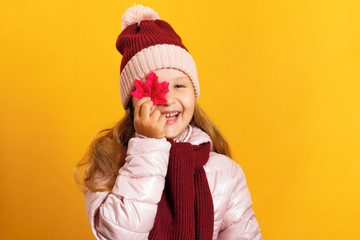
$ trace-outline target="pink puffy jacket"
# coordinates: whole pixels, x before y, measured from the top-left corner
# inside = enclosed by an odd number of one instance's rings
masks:
[[[87,213],[93,233],[97,239],[124,239],[128,240],[137,239],[147,239],[152,228],[157,211],[157,205],[161,198],[165,183],[165,177],[167,173],[169,153],[171,145],[166,139],[158,139],[148,138],[137,134],[129,142],[127,152],[126,162],[120,170],[112,191],[102,192],[85,192],[85,204]],[[246,182],[245,176],[240,166],[228,157],[211,151],[208,162],[204,167],[212,195],[214,207],[214,226],[213,239],[242,239],[257,240],[262,239],[258,223],[253,210],[251,197]],[[189,125],[176,141],[189,142],[195,145],[210,141],[212,150],[212,143],[210,137],[200,129]]]

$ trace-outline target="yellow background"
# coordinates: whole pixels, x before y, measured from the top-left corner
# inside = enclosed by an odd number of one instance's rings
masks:
[[[230,142],[235,160],[244,168],[253,201],[253,205],[264,239],[360,239],[359,219],[360,215],[360,39],[360,5],[358,0],[246,1],[205,1],[184,0],[180,1],[144,1],[136,2],[154,8],[163,20],[168,21],[182,38],[197,64],[201,86],[200,103]],[[1,158],[0,175],[1,190],[0,207],[0,227],[1,239],[93,239],[85,211],[83,196],[73,181],[73,167],[82,156],[95,133],[104,128],[110,127],[123,116],[118,86],[119,68],[121,56],[115,49],[115,41],[121,30],[121,15],[134,1],[39,1],[3,1],[0,12],[0,41],[1,45],[0,76],[0,110]]]

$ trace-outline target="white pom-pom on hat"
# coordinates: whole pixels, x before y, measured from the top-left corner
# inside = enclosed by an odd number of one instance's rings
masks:
[[[159,15],[152,9],[148,7],[143,6],[134,4],[135,5],[127,9],[124,13],[122,17],[122,30],[131,25],[137,23],[139,24],[142,20],[155,20],[160,19]]]

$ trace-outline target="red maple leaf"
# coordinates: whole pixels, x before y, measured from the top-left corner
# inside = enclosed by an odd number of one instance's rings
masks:
[[[144,97],[151,97],[152,102],[153,100],[153,105],[159,104],[161,105],[166,104],[167,100],[165,97],[166,93],[169,92],[169,82],[163,81],[165,82],[159,83],[158,84],[158,79],[157,75],[153,72],[152,72],[147,76],[147,80],[146,83],[143,82],[137,79],[135,79],[134,85],[136,89],[136,90],[130,93],[133,96],[137,99],[140,99]]]

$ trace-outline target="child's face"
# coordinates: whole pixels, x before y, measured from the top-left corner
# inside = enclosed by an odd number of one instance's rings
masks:
[[[190,122],[192,118],[194,112],[195,102],[195,96],[193,86],[188,76],[182,72],[178,70],[172,69],[162,69],[154,71],[158,77],[158,83],[165,81],[169,82],[169,92],[165,96],[167,100],[167,103],[163,105],[155,105],[153,109],[158,109],[167,119],[165,127],[165,137],[168,138],[175,139],[181,135]],[[134,106],[139,100],[133,97],[131,99]],[[146,82],[146,76],[140,81]],[[170,117],[169,114],[176,114]]]

